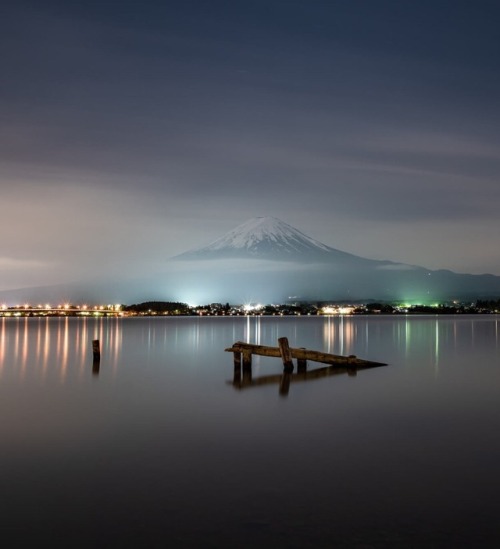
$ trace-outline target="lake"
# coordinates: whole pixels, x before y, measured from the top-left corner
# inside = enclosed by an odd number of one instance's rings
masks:
[[[500,329],[497,315],[296,317],[44,318],[0,319],[0,431],[2,448],[0,462],[0,536],[5,547],[28,547],[48,544],[52,547],[259,547],[498,547],[500,543],[499,497],[500,443]],[[238,340],[276,347],[278,338],[287,336],[290,345],[384,362],[387,366],[302,381],[292,381],[285,392],[277,381],[241,387],[234,384],[233,355],[223,350]],[[253,357],[252,380],[282,373],[281,358]],[[92,339],[100,339],[102,356],[98,367],[92,361]],[[309,361],[309,371],[323,366]]]

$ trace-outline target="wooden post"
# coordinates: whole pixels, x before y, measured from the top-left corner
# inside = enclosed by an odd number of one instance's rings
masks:
[[[249,349],[244,349],[242,353],[243,357],[243,369],[246,370],[251,369],[252,363],[252,351]]]
[[[355,363],[356,359],[356,355],[349,355],[348,357],[347,372],[349,376],[354,377],[357,375],[357,369]]]
[[[252,351],[249,349],[243,349],[242,354],[242,366],[243,366],[242,385],[243,387],[247,385],[251,384],[252,378]]]
[[[279,348],[285,371],[293,371],[294,366],[293,365],[292,356],[289,345],[287,337],[283,337],[278,339]]]
[[[94,360],[97,359],[97,360],[100,359],[100,344],[99,340],[93,340],[92,345]]]
[[[99,340],[93,340],[92,342],[93,358],[93,362],[92,369],[93,375],[97,375],[99,374],[100,366],[100,349]]]
[[[239,387],[241,384],[241,352],[234,352],[233,357],[234,355],[234,370],[233,385]]]
[[[245,387],[252,384],[252,372],[251,368],[244,368],[243,371],[241,382],[241,387]]]
[[[297,361],[297,371],[302,373],[307,371],[307,360],[304,358],[298,358]],[[305,350],[306,349],[302,347],[301,349]]]

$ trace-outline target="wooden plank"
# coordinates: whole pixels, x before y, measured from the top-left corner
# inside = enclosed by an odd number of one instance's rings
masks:
[[[379,366],[388,365],[385,363],[377,362],[360,359],[353,355],[347,356],[337,355],[310,350],[302,348],[290,348],[292,358],[314,361],[329,364],[342,364],[365,365]],[[224,350],[228,352],[243,352],[244,349],[248,349],[253,354],[271,357],[281,357],[280,348],[276,347],[257,345],[241,342],[237,342],[231,347]]]

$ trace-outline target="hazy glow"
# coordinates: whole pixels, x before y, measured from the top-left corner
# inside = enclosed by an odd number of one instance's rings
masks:
[[[396,10],[390,1],[345,3],[341,10],[335,2],[318,2],[313,9],[305,2],[213,2],[133,2],[121,11],[110,2],[8,2],[2,11],[4,49],[1,56],[10,77],[4,79],[0,139],[1,235],[0,292],[9,291],[9,303],[29,299],[133,302],[165,298],[202,303],[223,296],[229,275],[195,286],[197,272],[177,281],[168,258],[212,241],[250,217],[273,214],[323,243],[364,257],[393,260],[380,271],[412,271],[408,264],[475,274],[500,272],[497,205],[500,201],[500,136],[497,74],[499,5],[483,2],[480,9],[473,2],[405,2]],[[270,292],[248,272],[243,275],[248,284],[229,281],[229,292],[239,303],[263,300]],[[424,295],[407,294],[409,286],[397,289],[399,298],[424,299]],[[334,290],[351,297],[348,276]],[[24,296],[32,287],[42,288],[48,297]],[[300,283],[288,295],[304,294]],[[51,285],[68,285],[57,293]]]
[[[262,310],[263,306],[261,303],[255,304],[246,303],[248,304],[244,304],[243,308],[245,312],[259,311]]]

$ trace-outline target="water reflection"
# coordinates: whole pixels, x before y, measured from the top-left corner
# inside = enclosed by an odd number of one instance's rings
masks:
[[[404,356],[406,360],[418,356],[423,364],[432,367],[435,377],[439,376],[444,352],[448,358],[451,353],[458,357],[463,349],[478,346],[484,340],[494,340],[498,348],[498,318],[489,316],[471,318],[464,315],[450,316],[409,316],[403,317],[348,317],[344,318],[334,317],[324,319],[323,336],[324,348],[327,352],[371,357],[374,351],[378,352],[377,346],[381,340],[391,341],[389,350],[396,352],[399,357]],[[387,356],[381,355],[377,359],[385,360]]]
[[[23,378],[25,376],[26,370],[28,354],[28,339],[27,322],[28,318],[24,318],[24,333],[22,341],[22,346],[21,357],[22,355],[21,364],[21,374]]]
[[[94,356],[92,366],[92,372],[95,376],[99,375],[100,369],[100,357],[98,357]]]
[[[247,343],[251,343],[260,344],[261,340],[261,321],[262,317],[259,315],[247,315],[245,318],[245,328],[243,340]]]
[[[21,319],[0,319],[0,377],[7,371],[23,383],[27,376],[37,376],[44,380],[48,375],[55,376],[62,383],[66,382],[69,375],[78,374],[82,377],[92,360],[92,337],[100,338],[106,351],[106,365],[112,371],[116,369],[120,357],[122,341],[121,324],[112,319],[37,318],[25,317]],[[99,369],[94,363],[91,368],[94,374],[98,373]]]
[[[325,350],[329,353],[334,353],[344,355],[352,354],[352,347],[357,335],[357,318],[346,316],[327,316],[323,328],[323,339],[325,343]],[[366,331],[366,335],[368,343],[368,331]]]
[[[43,379],[56,376],[61,383],[66,383],[70,375],[83,379],[90,371],[117,375],[125,343],[133,342],[134,348],[125,352],[140,354],[140,360],[153,360],[160,354],[166,357],[175,357],[189,349],[193,353],[203,356],[208,348],[222,354],[224,347],[240,341],[261,345],[275,345],[280,336],[287,336],[292,347],[307,347],[334,354],[347,355],[353,354],[371,360],[389,362],[391,356],[404,365],[417,363],[433,372],[435,379],[441,375],[442,364],[450,358],[459,358],[465,349],[472,347],[480,349],[486,344],[499,347],[498,320],[496,316],[472,317],[457,316],[357,317],[353,316],[305,317],[297,318],[252,316],[233,318],[201,318],[195,317],[163,319],[23,318],[0,318],[0,376],[4,377],[7,373],[21,381],[31,374]],[[92,339],[101,341],[102,361],[98,368],[92,364]],[[253,376],[260,376],[261,365],[260,358],[255,358]],[[194,360],[189,367],[195,369],[200,366]],[[245,380],[252,376],[245,372]]]
[[[298,547],[497,547],[499,540],[496,479],[500,449],[496,435],[499,427],[500,359],[497,317],[379,317],[226,318],[90,319],[0,319],[0,428],[2,439],[3,538],[7,547],[34,545],[53,541],[55,520],[61,546],[91,547],[96,545],[145,546],[181,545],[187,547],[249,547],[294,545]],[[263,357],[246,370],[223,350],[238,341],[275,346],[279,337],[288,337],[291,346],[388,362],[388,367],[356,374],[356,370],[315,365],[283,373],[280,358]],[[101,363],[92,363],[92,339],[101,340]]]
[[[262,375],[257,377],[252,376],[252,370],[251,366],[241,366],[241,362],[235,360],[234,367],[234,373],[232,381],[226,381],[239,391],[246,389],[274,385],[278,386],[279,395],[285,397],[289,394],[291,385],[295,383],[316,380],[328,377],[347,374],[349,376],[356,377],[358,370],[362,370],[367,368],[353,365],[343,367],[334,365],[335,366],[318,367],[309,370],[302,364],[300,371],[297,367],[297,372],[292,372],[285,370],[279,374]]]
[[[292,377],[292,373],[289,371],[283,371],[283,373],[281,376],[279,383],[279,392],[280,396],[284,397],[288,396],[291,381]]]

